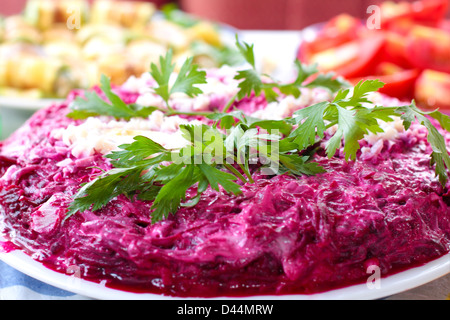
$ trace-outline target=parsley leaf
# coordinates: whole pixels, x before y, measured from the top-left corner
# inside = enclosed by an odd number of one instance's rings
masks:
[[[235,126],[239,124],[243,124],[247,128],[261,128],[267,130],[273,130],[277,129],[281,133],[285,135],[289,135],[293,127],[293,126],[288,119],[282,120],[264,120],[246,115],[245,113],[240,110],[230,112],[226,113],[221,113],[217,112],[209,115],[206,117],[210,119],[216,121],[215,126],[218,126],[223,129],[230,129]]]
[[[195,147],[198,140],[187,133],[196,132],[198,127],[202,133],[206,130],[215,130],[205,126],[184,126],[186,140],[190,142],[191,151],[193,151],[185,163],[172,163],[168,165],[162,165],[173,161],[175,155],[182,159],[184,156],[180,154],[189,149],[187,147],[180,150],[168,150],[145,136],[136,136],[133,143],[120,146],[121,150],[113,152],[106,157],[111,159],[111,163],[114,168],[86,184],[79,190],[69,208],[68,217],[80,211],[92,210],[96,211],[108,204],[113,199],[122,194],[131,199],[136,199],[154,201],[152,205],[153,210],[152,221],[159,221],[171,213],[175,213],[186,199],[186,192],[197,184],[199,194],[195,198],[199,199],[199,195],[210,185],[213,189],[218,190],[220,184],[227,193],[240,194],[240,186],[234,182],[240,178],[233,174],[219,170],[217,166],[221,165],[222,159],[208,163],[196,161],[198,156],[202,156],[208,146],[208,142],[199,148]],[[224,149],[223,139],[218,149]],[[221,132],[216,132],[216,137],[222,137]]]
[[[358,83],[353,90],[348,89],[339,91],[334,100],[330,102],[326,101],[318,103],[312,106],[299,110],[294,113],[294,119],[298,126],[290,135],[291,141],[299,145],[300,150],[315,144],[317,135],[320,139],[324,138],[325,130],[333,126],[337,126],[336,132],[332,136],[327,142],[326,147],[327,156],[332,157],[336,152],[344,141],[344,151],[346,160],[352,159],[356,159],[357,152],[360,148],[359,142],[368,132],[377,133],[382,132],[377,120],[389,121],[393,121],[393,116],[396,116],[396,107],[387,108],[383,107],[364,108],[363,103],[370,103],[367,97],[369,93],[375,92],[381,88],[384,84],[377,80],[366,80]]]
[[[377,106],[368,108],[364,107],[364,103],[369,103],[368,94],[379,90],[384,84],[377,80],[360,81],[353,90],[340,90],[332,102],[324,102],[299,110],[293,114],[298,127],[290,134],[290,141],[298,145],[300,150],[315,144],[317,135],[322,140],[326,129],[332,126],[337,126],[336,131],[326,143],[327,156],[332,157],[340,147],[343,141],[345,158],[355,160],[357,152],[360,148],[359,142],[368,132],[377,133],[383,132],[377,120],[389,122],[400,116],[403,121],[405,129],[409,128],[412,122],[417,121],[428,129],[428,141],[432,147],[431,164],[436,164],[436,175],[444,186],[448,179],[447,171],[450,167],[450,157],[445,143],[445,139],[433,124],[428,117],[436,119],[444,130],[450,131],[450,117],[437,111],[425,112],[416,107],[414,101],[410,106],[392,107],[381,107]]]
[[[241,194],[240,186],[234,182],[237,178],[235,176],[229,173],[220,170],[215,167],[204,164],[201,164],[197,166],[202,172],[204,176],[207,180],[209,184],[214,190],[219,191],[219,184],[223,187],[226,192],[233,194]]]
[[[83,212],[87,210],[91,210],[96,211],[107,205],[110,201],[121,194],[127,193],[131,191],[127,186],[132,186],[132,189],[136,188],[138,176],[143,169],[139,167],[131,167],[127,168],[119,168],[113,169],[103,174],[92,181],[85,184],[80,189],[75,195],[74,199],[69,208],[66,219],[78,212]]]
[[[165,57],[160,56],[159,61],[159,69],[157,64],[152,63],[150,67],[150,73],[158,85],[154,90],[167,104],[170,96],[169,83],[171,76],[175,69],[175,65],[172,61],[173,53],[171,49],[169,49]]]
[[[200,20],[190,15],[179,9],[178,5],[174,3],[169,3],[161,7],[161,12],[164,16],[165,19],[172,22],[177,24],[185,28],[189,28],[194,26],[200,22]]]
[[[85,98],[77,97],[70,106],[71,111],[67,116],[73,119],[84,119],[93,116],[105,115],[106,116],[111,116],[115,118],[129,119],[135,117],[146,117],[156,110],[156,107],[143,107],[135,105],[126,105],[118,95],[113,92],[111,88],[110,79],[104,75],[101,75],[100,88],[110,103],[107,102],[95,92],[89,91],[85,92]]]
[[[340,90],[334,100],[334,102],[339,102],[340,107],[351,107],[355,108],[357,107],[361,107],[363,103],[371,103],[367,96],[371,93],[376,92],[386,84],[376,79],[374,80],[361,80],[353,89],[352,93],[350,89],[344,90]]]
[[[302,64],[299,60],[295,60],[294,64],[297,69],[297,77],[293,83],[289,84],[281,84],[273,83],[272,85],[276,88],[278,88],[280,92],[286,95],[291,95],[298,98],[301,94],[300,88],[321,88],[326,89],[332,93],[336,92],[340,89],[350,87],[349,83],[340,77],[338,77],[332,72],[326,74],[320,73],[316,65],[306,65]]]
[[[152,208],[156,209],[152,213],[152,221],[155,222],[159,221],[166,217],[171,213],[177,212],[182,201],[186,199],[187,190],[196,183],[196,174],[198,170],[194,165],[188,165],[185,167],[180,168],[176,176],[175,176],[165,184],[163,186],[159,191],[153,203]]]
[[[263,83],[256,71],[252,69],[248,70],[241,70],[237,72],[236,80],[243,80],[238,84],[239,89],[240,89],[236,97],[240,100],[247,96],[251,96],[252,92],[253,93],[258,96],[261,92],[263,88]]]
[[[299,126],[289,135],[295,139],[291,140],[298,145],[300,149],[304,149],[309,146],[314,144],[316,140],[316,136],[319,136],[320,138],[324,138],[324,133],[326,129],[325,118],[325,111],[329,108],[330,104],[329,102],[325,101],[316,104],[299,110],[294,113],[294,119]]]
[[[324,74],[319,74],[316,65],[307,66],[302,64],[299,60],[295,59],[294,64],[298,71],[296,79],[292,83],[284,84],[280,83],[267,76],[265,80],[259,74],[255,65],[254,46],[246,43],[241,43],[236,34],[236,45],[244,58],[251,67],[250,69],[242,70],[238,71],[235,80],[242,80],[238,86],[240,90],[237,95],[238,100],[249,97],[254,93],[257,97],[264,91],[265,98],[270,102],[276,101],[280,93],[287,95],[291,95],[297,98],[302,94],[300,88],[309,88],[320,87],[328,90],[333,93],[344,87],[350,87],[349,83],[341,78],[336,76],[332,73]]]
[[[236,33],[235,38],[235,40],[236,46],[241,54],[244,58],[251,66],[255,71],[256,69],[254,51],[254,46],[253,44],[249,45],[249,44],[244,42],[240,43],[238,35]]]
[[[119,146],[122,151],[113,151],[109,154],[104,157],[112,159],[112,164],[117,168],[126,168],[137,164],[139,165],[153,163],[155,159],[148,159],[151,157],[157,155],[163,155],[162,160],[169,160],[169,151],[159,144],[148,138],[141,136],[136,136],[133,143]]]
[[[154,63],[151,64],[151,69],[150,73],[157,83],[158,87],[154,89],[156,93],[162,97],[170,111],[172,109],[169,104],[169,99],[172,94],[178,92],[186,93],[190,98],[203,92],[197,87],[195,85],[206,83],[206,72],[198,70],[198,66],[193,63],[193,58],[188,58],[183,64],[173,85],[170,87],[170,81],[175,69],[175,64],[172,62],[173,58],[173,53],[171,49],[169,49],[165,57],[160,56],[159,67]]]
[[[400,107],[396,110],[401,114],[405,129],[407,129],[411,126],[412,122],[416,121],[422,125],[425,126],[428,131],[427,139],[431,146],[433,151],[431,157],[431,164],[436,164],[436,173],[442,185],[445,185],[448,179],[447,169],[450,169],[450,158],[444,138],[437,128],[435,127],[427,116],[429,116],[439,121],[445,130],[449,130],[450,117],[436,111],[428,113],[418,109],[414,101],[411,105]]]
[[[197,87],[195,85],[207,83],[206,78],[206,72],[198,70],[198,66],[193,63],[193,58],[191,57],[186,60],[182,66],[177,77],[175,82],[170,90],[170,94],[178,92],[184,93],[190,97],[193,97],[203,92]]]
[[[95,92],[89,91],[85,92],[85,99],[77,97],[70,107],[71,111],[67,116],[73,119],[85,119],[89,117],[102,115],[107,116],[111,116],[117,119],[123,119],[128,120],[135,117],[139,117],[146,118],[153,112],[160,109],[154,106],[142,106],[135,104],[127,104],[112,90],[110,80],[106,75],[102,75],[100,83],[100,88],[109,102],[106,101]],[[198,66],[193,63],[193,58],[188,58],[183,64],[172,86],[170,86],[171,77],[174,73],[175,65],[172,61],[173,55],[172,50],[169,50],[165,57],[160,57],[159,63],[159,67],[154,63],[151,64],[150,73],[159,86],[153,89],[165,102],[168,110],[173,114],[178,114],[169,106],[169,100],[171,95],[178,92],[184,93],[191,97],[203,93],[196,85],[206,83],[206,72],[198,70]]]
[[[347,109],[338,105],[333,107],[337,109],[338,118],[337,122],[338,126],[337,130],[327,143],[326,147],[326,151],[329,157],[332,157],[340,146],[343,139],[344,141],[344,151],[346,159],[347,160],[351,158],[352,160],[356,159],[356,154],[360,147],[359,142],[364,136],[364,134],[368,133],[367,131],[360,121],[361,112]]]

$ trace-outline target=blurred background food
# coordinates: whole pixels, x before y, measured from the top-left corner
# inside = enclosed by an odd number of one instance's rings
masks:
[[[318,1],[304,0],[129,0],[140,2],[150,2],[160,8],[169,3],[176,4],[185,12],[210,20],[227,24],[239,29],[276,30],[288,29],[297,30],[318,22],[324,21],[331,18],[335,15],[341,13],[346,13],[357,16],[363,17],[369,5],[376,4],[378,0],[322,0]],[[0,14],[7,16],[22,12],[27,0],[2,0],[2,4],[0,8]],[[91,3],[96,0],[88,0]]]
[[[388,95],[402,99],[415,99],[420,106],[427,108],[437,108],[450,110],[450,23],[447,17],[449,10],[448,0],[422,0],[410,2],[403,1],[397,2],[383,2],[379,4],[379,25],[370,25],[373,21],[368,22],[348,14],[340,14],[325,22],[311,38],[301,44],[298,53],[298,58],[305,63],[317,63],[323,71],[333,71],[355,83],[363,79],[379,79],[387,84],[380,91]]]
[[[3,119],[3,133],[13,118],[2,104],[3,97],[63,98],[74,88],[87,88],[96,84],[102,74],[108,75],[114,84],[122,84],[130,75],[138,75],[147,71],[151,62],[155,62],[168,48],[172,48],[180,61],[192,55],[201,67],[240,64],[234,50],[224,40],[222,32],[231,34],[238,31],[244,35],[251,35],[244,40],[257,43],[258,57],[263,52],[267,70],[277,69],[277,64],[292,65],[287,51],[292,49],[293,56],[306,63],[317,63],[322,70],[335,72],[354,82],[368,78],[379,78],[387,84],[382,90],[386,94],[403,99],[416,99],[420,106],[450,110],[450,18],[448,0],[323,0],[319,1],[303,0],[1,0],[0,17],[0,112]],[[374,12],[367,10],[376,4],[380,10],[381,25],[371,31],[368,27]]]
[[[90,2],[86,0],[27,0],[19,12],[6,15],[0,21],[0,96],[38,98],[64,98],[72,89],[89,88],[97,83],[102,73],[110,77],[113,84],[120,85],[131,76],[138,76],[147,71],[152,62],[157,63],[160,55],[164,54],[168,48],[173,48],[176,59],[184,60],[187,56],[194,56],[196,63],[203,67],[213,67],[235,63],[234,51],[223,40],[220,27],[215,23],[187,16],[174,5],[158,9],[158,3],[142,1],[119,1],[99,0]],[[13,3],[15,9],[19,1],[2,0],[2,13],[13,10],[7,3]]]
[[[450,110],[450,13],[448,0],[399,0],[393,1],[371,0],[323,0],[319,1],[297,0],[179,0],[180,7],[187,12],[209,19],[229,24],[239,29],[280,30],[314,30],[313,37],[302,42],[298,52],[298,58],[304,63],[316,63],[325,71],[333,71],[355,83],[363,79],[377,78],[387,84],[381,91],[385,94],[402,99],[415,99],[418,104],[425,108],[437,108]],[[372,25],[378,17],[382,20],[379,26]]]

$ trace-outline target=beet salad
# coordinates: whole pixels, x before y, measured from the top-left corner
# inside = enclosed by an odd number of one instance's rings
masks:
[[[444,115],[422,113],[417,107],[376,93],[378,82],[367,82],[350,89],[335,88],[336,80],[323,76],[309,82],[299,76],[294,86],[252,86],[247,90],[249,70],[240,71],[227,67],[202,71],[186,63],[170,80],[164,92],[164,69],[131,78],[122,86],[113,88],[105,78],[101,86],[85,92],[73,91],[64,103],[40,110],[22,127],[0,145],[0,218],[3,234],[11,243],[51,269],[65,273],[77,266],[83,278],[132,291],[154,293],[178,297],[205,297],[304,294],[316,293],[367,281],[369,267],[378,267],[382,277],[420,265],[448,254],[450,250],[450,199],[446,175],[446,153],[438,150],[436,140],[450,146],[450,135],[443,127],[447,124]],[[218,135],[219,148],[207,152],[208,142],[193,148],[195,138],[185,138],[195,128]],[[169,155],[187,156],[187,150],[211,155],[212,161],[186,164],[169,162]],[[264,172],[262,161],[251,161],[254,155],[264,155],[277,164],[278,172]],[[273,147],[264,152],[254,141],[277,142],[279,154],[275,160]],[[228,159],[227,155],[244,160],[242,164],[219,164],[218,159]],[[228,146],[232,141],[231,152],[219,157],[220,145]],[[182,81],[194,75],[203,80],[183,86]],[[309,76],[306,67],[299,66],[300,71]],[[271,84],[270,79],[260,83]]]

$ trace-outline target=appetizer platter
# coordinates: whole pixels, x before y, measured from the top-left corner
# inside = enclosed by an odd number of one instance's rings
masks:
[[[159,10],[150,2],[137,2],[98,0],[90,3],[86,0],[53,1],[49,0],[29,0],[22,14],[0,18],[0,97],[2,106],[33,110],[37,110],[56,99],[60,102],[74,89],[87,89],[97,84],[101,74],[107,75],[115,85],[119,85],[132,76],[139,76],[146,71],[152,62],[157,62],[158,57],[171,48],[176,59],[181,61],[190,56],[202,67],[216,67],[226,64],[231,65],[236,62],[229,46],[230,35],[232,40],[236,31],[229,27],[194,18],[169,5]]]
[[[354,85],[333,73],[322,73],[314,66],[295,61],[296,77],[290,82],[280,82],[256,71],[253,46],[236,37],[236,49],[247,63],[242,67],[199,68],[191,57],[178,64],[173,51],[169,50],[140,77],[132,77],[120,86],[113,85],[109,76],[102,76],[98,87],[88,90],[73,90],[63,102],[40,110],[23,126],[0,145],[0,218],[3,234],[1,259],[14,265],[27,261],[24,271],[36,276],[41,265],[49,271],[40,274],[41,279],[64,288],[99,298],[123,297],[164,299],[183,298],[249,298],[260,297],[284,299],[341,298],[379,298],[418,286],[450,272],[450,214],[448,170],[450,166],[450,117],[438,111],[426,112],[412,100],[402,100],[379,93],[386,83],[374,79],[362,80]],[[382,290],[368,290],[371,271],[378,271]]]
[[[402,99],[414,99],[425,108],[446,110],[450,109],[450,101],[447,93],[450,88],[450,22],[445,18],[449,8],[448,0],[427,0],[410,2],[382,2],[365,21],[344,13],[326,22],[307,28],[304,33],[304,38],[298,51],[298,58],[305,63],[317,63],[323,72],[333,71],[355,84],[362,79],[378,79],[387,84],[379,91],[388,95]]]

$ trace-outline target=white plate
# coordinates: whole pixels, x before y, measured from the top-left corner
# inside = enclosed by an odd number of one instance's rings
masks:
[[[242,298],[242,300],[254,299],[263,300],[367,300],[380,299],[412,289],[428,283],[446,275],[450,273],[450,253],[442,257],[419,267],[414,268],[386,277],[380,279],[378,288],[374,288],[364,283],[322,293],[307,295],[259,296],[253,296],[246,298]],[[71,275],[59,273],[45,267],[39,262],[34,260],[23,252],[19,250],[15,250],[7,253],[0,253],[0,260],[29,276],[52,286],[90,298],[105,300],[180,300],[181,298],[170,297],[161,295],[144,293],[135,293],[109,288],[101,284],[81,279],[75,275]],[[225,299],[229,299],[226,297],[218,297],[210,300]],[[372,275],[368,274],[368,279]],[[231,299],[236,300],[233,296]]]
[[[61,103],[65,100],[59,99],[36,99],[24,98],[8,97],[4,97],[0,96],[0,107],[4,107],[13,109],[17,109],[29,111],[36,111],[51,105]]]

